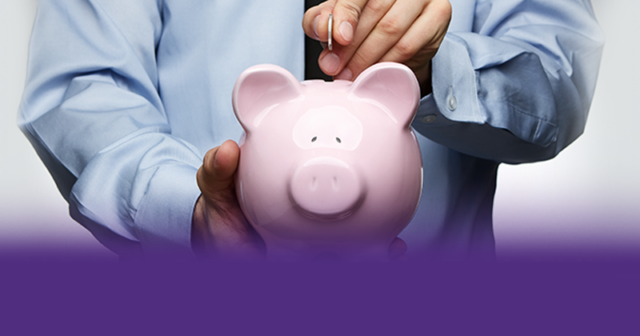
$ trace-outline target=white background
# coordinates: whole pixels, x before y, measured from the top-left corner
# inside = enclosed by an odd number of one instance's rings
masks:
[[[551,251],[566,247],[586,247],[593,250],[609,250],[615,247],[640,246],[640,143],[636,130],[640,124],[640,46],[640,21],[637,16],[640,11],[640,0],[593,0],[594,9],[607,38],[598,84],[585,134],[553,160],[540,163],[500,167],[494,215],[495,232],[499,258],[508,259],[511,251],[525,246]],[[59,194],[52,179],[28,142],[16,126],[16,116],[24,83],[29,35],[36,9],[36,0],[1,0],[0,8],[0,247],[46,245],[61,246],[76,245],[111,259],[113,255],[99,244],[87,231],[68,217],[66,203]]]

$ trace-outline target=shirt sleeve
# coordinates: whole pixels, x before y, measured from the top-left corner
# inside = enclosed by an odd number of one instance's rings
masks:
[[[173,136],[159,93],[155,51],[162,32],[162,3],[155,0],[128,1],[124,0],[64,0],[66,1],[40,1],[31,40],[27,83],[18,118],[19,126],[29,139],[54,178],[59,189],[69,204],[71,216],[86,227],[106,246],[120,254],[154,251],[190,253],[191,219],[194,205],[200,194],[196,181],[196,173],[202,158],[195,147]]]
[[[553,157],[578,137],[584,129],[595,86],[604,39],[588,0],[547,1],[527,0],[480,1],[476,3],[472,32],[449,32],[432,62],[432,93],[422,99],[417,116],[412,126],[424,136],[451,149],[470,155],[500,162],[517,163],[545,160]]]

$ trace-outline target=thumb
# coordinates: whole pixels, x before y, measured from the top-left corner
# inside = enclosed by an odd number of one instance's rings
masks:
[[[205,154],[202,165],[198,171],[197,176],[197,183],[204,196],[209,198],[217,193],[228,190],[234,186],[234,176],[238,166],[240,150],[237,144],[233,140],[228,140],[220,146],[213,148]]]

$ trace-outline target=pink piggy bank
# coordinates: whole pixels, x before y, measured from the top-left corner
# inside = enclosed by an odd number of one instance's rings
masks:
[[[422,162],[417,140],[410,126],[416,112],[419,99],[419,86],[414,74],[404,65],[393,63],[380,63],[366,70],[354,82],[339,80],[328,82],[317,80],[300,82],[288,71],[273,65],[260,65],[249,68],[237,80],[233,94],[233,104],[236,115],[246,133],[240,142],[240,161],[236,177],[236,192],[244,214],[265,242],[268,259],[304,260],[327,254],[346,260],[388,259],[388,246],[411,220],[419,202],[422,184]]]

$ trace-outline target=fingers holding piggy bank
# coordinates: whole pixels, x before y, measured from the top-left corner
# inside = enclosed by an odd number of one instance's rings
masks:
[[[422,164],[418,144],[410,124],[416,112],[420,92],[417,80],[409,68],[397,63],[380,63],[364,71],[355,82],[341,81],[328,82],[313,80],[300,83],[292,74],[277,66],[261,65],[250,68],[239,77],[233,92],[234,110],[246,133],[240,144],[240,159],[236,177],[236,196],[246,217],[265,242],[268,259],[303,260],[329,255],[346,260],[388,259],[390,245],[412,218],[420,198],[422,183]]]

